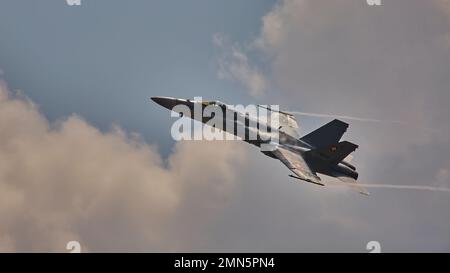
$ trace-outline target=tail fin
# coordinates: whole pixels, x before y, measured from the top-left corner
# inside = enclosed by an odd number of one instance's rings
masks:
[[[347,141],[343,141],[336,144],[332,144],[322,148],[310,150],[306,153],[310,153],[316,157],[318,157],[325,161],[326,161],[332,164],[337,164],[358,148],[358,145],[355,144]]]
[[[332,144],[338,143],[342,136],[346,131],[349,125],[346,123],[337,119],[336,119],[326,124],[314,131],[304,136],[299,139],[317,148],[328,146]]]

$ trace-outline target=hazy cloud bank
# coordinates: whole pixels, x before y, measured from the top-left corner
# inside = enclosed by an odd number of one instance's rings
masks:
[[[227,199],[233,193],[235,184],[235,171],[242,163],[243,153],[237,149],[232,149],[233,143],[178,143],[166,162],[161,159],[155,147],[142,142],[137,135],[128,134],[116,126],[104,134],[80,117],[73,115],[54,124],[50,124],[33,103],[24,97],[13,95],[7,90],[5,84],[1,82],[0,89],[0,208],[0,249],[6,251],[64,251],[66,243],[71,240],[79,240],[85,250],[140,250],[155,251],[184,249],[195,232],[191,228],[203,222],[210,224],[214,221],[215,216],[227,203]]]

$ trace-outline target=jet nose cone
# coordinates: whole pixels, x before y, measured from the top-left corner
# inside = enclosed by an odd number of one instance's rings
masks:
[[[154,96],[156,97],[151,97],[151,101],[152,100],[158,104],[162,105],[166,102],[169,101],[169,98],[165,97]]]
[[[151,97],[151,101],[152,100],[156,103],[168,109],[172,109],[177,103],[177,99],[168,97]]]

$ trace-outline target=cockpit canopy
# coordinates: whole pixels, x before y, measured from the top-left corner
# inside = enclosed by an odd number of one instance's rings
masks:
[[[219,106],[223,107],[221,106],[226,106],[226,104],[222,102],[215,100],[211,101],[202,101],[202,105],[206,106],[213,105]]]

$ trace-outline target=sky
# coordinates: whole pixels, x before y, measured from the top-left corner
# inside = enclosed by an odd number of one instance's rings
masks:
[[[79,240],[83,251],[149,251],[366,252],[367,241],[379,241],[384,252],[450,252],[450,193],[390,188],[369,188],[371,197],[361,196],[343,187],[318,187],[290,179],[285,166],[244,143],[195,141],[175,142],[170,135],[171,118],[169,112],[149,100],[153,96],[217,99],[232,104],[279,104],[281,109],[319,115],[297,115],[302,134],[312,130],[338,116],[345,117],[350,126],[343,139],[360,144],[352,162],[358,167],[360,183],[405,186],[450,187],[450,2],[446,0],[382,0],[382,6],[367,6],[366,1],[296,0],[205,1],[156,1],[82,0],[81,6],[69,6],[63,1],[4,0],[0,5],[0,189],[0,251],[65,251],[67,241]]]

